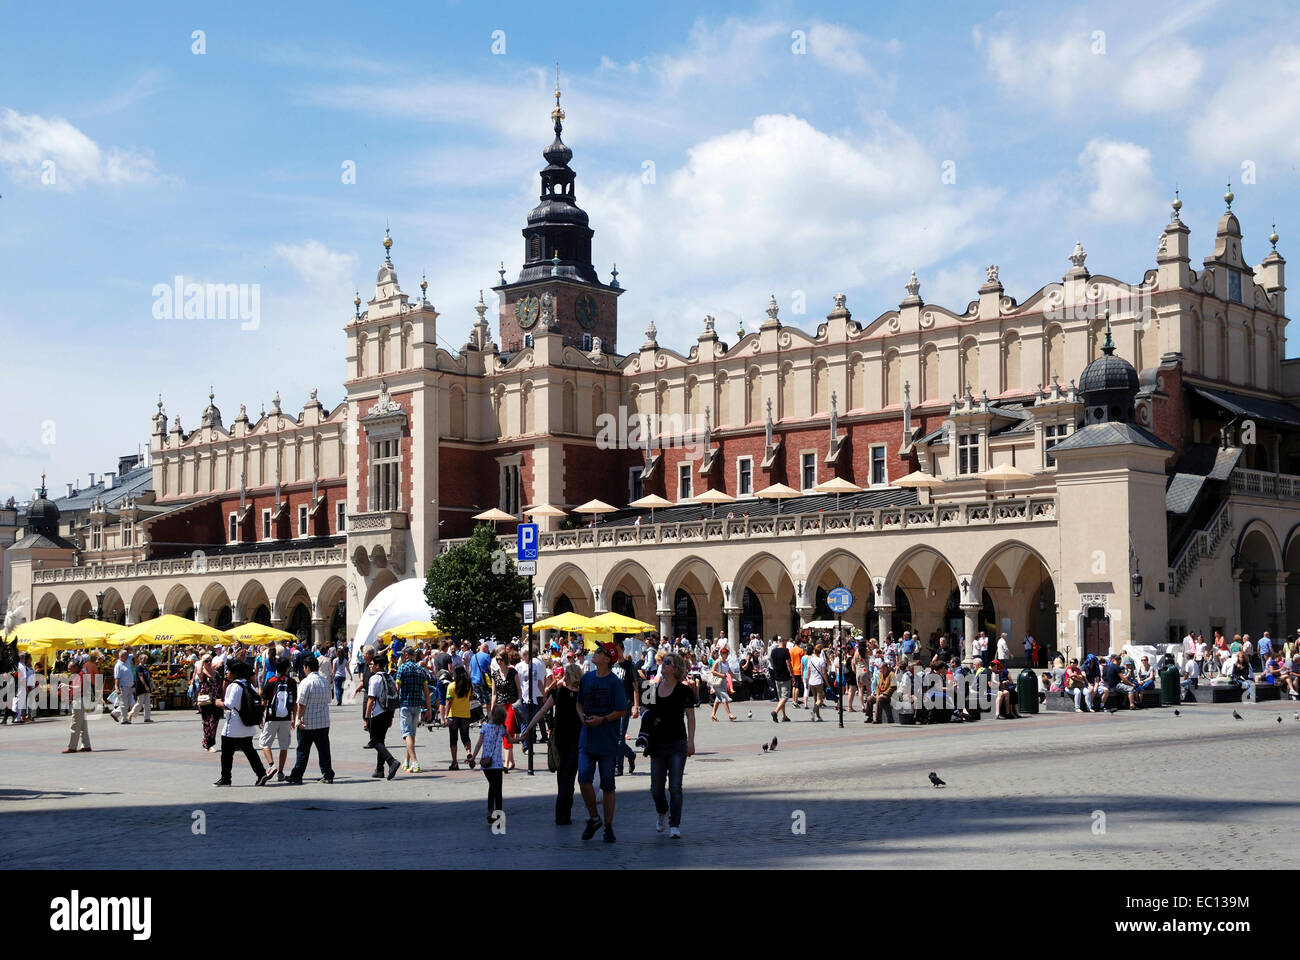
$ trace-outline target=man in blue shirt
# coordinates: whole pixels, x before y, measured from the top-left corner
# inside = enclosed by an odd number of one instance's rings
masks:
[[[488,704],[491,698],[486,687],[486,679],[491,670],[491,656],[488,649],[488,644],[484,642],[470,660],[470,667],[471,681],[476,697],[481,704]]]
[[[614,843],[613,821],[615,810],[615,763],[622,744],[619,721],[627,712],[627,701],[623,681],[613,674],[612,666],[616,652],[612,644],[598,644],[592,658],[596,669],[583,674],[577,699],[577,712],[582,725],[579,742],[578,782],[589,816],[581,838],[589,841],[601,827],[602,821],[597,809],[593,782],[598,765],[604,808],[604,842]]]

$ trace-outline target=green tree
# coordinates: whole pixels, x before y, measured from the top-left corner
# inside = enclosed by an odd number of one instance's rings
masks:
[[[468,639],[475,643],[484,638],[494,638],[503,641],[522,633],[522,603],[529,598],[527,581],[519,576],[514,562],[501,547],[491,524],[479,524],[469,540],[436,557],[429,568],[425,591],[426,600],[436,612],[438,625],[457,639]]]

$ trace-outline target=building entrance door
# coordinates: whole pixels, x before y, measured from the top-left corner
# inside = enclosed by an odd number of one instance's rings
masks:
[[[1084,628],[1084,654],[1094,654],[1104,659],[1110,650],[1110,623],[1103,607],[1089,607],[1085,615]]]

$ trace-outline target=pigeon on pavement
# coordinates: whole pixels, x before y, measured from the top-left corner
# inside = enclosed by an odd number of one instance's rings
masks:
[[[1233,718],[1237,720],[1245,719],[1234,709],[1232,713]]]
[[[770,742],[769,751],[774,752],[776,751],[778,744],[778,738],[774,736]]]
[[[1179,710],[1175,708],[1174,713],[1175,716],[1179,716],[1181,715]]]
[[[931,783],[936,787],[944,787],[946,784],[935,772],[931,771],[928,776]]]
[[[761,745],[763,752],[768,752],[769,748],[769,744],[765,742]]]

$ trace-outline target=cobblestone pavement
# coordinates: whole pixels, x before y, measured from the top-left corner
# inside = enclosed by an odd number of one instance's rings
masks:
[[[233,789],[215,789],[219,757],[201,751],[198,717],[190,712],[156,712],[156,723],[126,729],[101,716],[90,722],[94,753],[62,755],[69,723],[63,719],[0,728],[0,832],[8,864],[40,867],[184,868],[236,862],[248,867],[339,867],[386,862],[399,867],[499,866],[792,867],[1052,868],[1109,867],[1195,868],[1300,866],[1292,836],[1300,777],[1300,722],[1295,705],[1282,703],[1232,707],[1205,704],[1111,715],[1041,714],[1019,720],[928,727],[864,726],[860,714],[848,713],[842,732],[828,710],[826,723],[809,723],[803,710],[791,710],[795,722],[773,725],[764,704],[736,703],[738,722],[712,723],[698,710],[697,756],[687,763],[682,840],[655,834],[647,761],[618,781],[617,843],[581,842],[582,805],[576,802],[574,827],[553,826],[554,781],[539,750],[534,778],[519,770],[505,777],[506,836],[494,836],[485,822],[486,781],[477,771],[449,772],[446,732],[420,730],[418,748],[425,773],[374,781],[356,706],[333,708],[336,783],[254,787],[246,760],[236,757]],[[937,790],[926,779],[933,769],[949,784]],[[759,748],[775,734],[781,740],[775,754]],[[199,810],[207,832],[194,833]],[[395,729],[389,747],[402,756]]]

